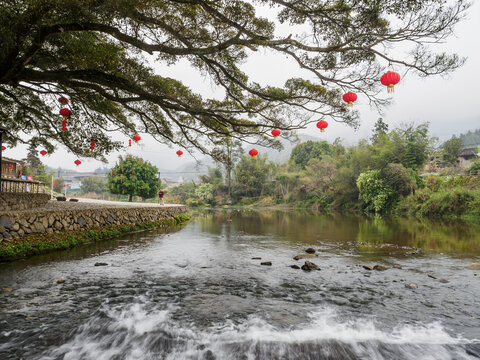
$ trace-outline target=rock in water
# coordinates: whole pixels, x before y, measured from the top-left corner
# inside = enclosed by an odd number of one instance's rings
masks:
[[[363,268],[367,270],[373,270],[373,267],[369,265],[362,265]]]
[[[304,251],[309,254],[313,254],[317,251],[316,250],[312,248],[308,248]]]
[[[260,260],[263,258],[259,257],[253,257],[250,259],[255,260]]]
[[[476,262],[477,263],[473,263],[466,265],[466,268],[473,270],[480,270],[480,263]]]
[[[415,283],[409,283],[411,284],[406,284],[405,287],[412,289],[417,289],[418,287],[419,286]]]
[[[272,262],[268,261],[269,262],[261,262],[261,265],[268,266],[272,266]]]
[[[388,267],[381,265],[375,265],[374,267],[373,265],[373,270],[382,271],[384,271],[388,269]]]
[[[108,266],[108,263],[102,262],[97,262],[93,265],[96,266]]]
[[[309,261],[305,261],[305,263],[306,264],[302,265],[301,269],[305,271],[318,270],[320,270],[320,268],[315,264]]]
[[[290,267],[293,269],[299,269],[301,268],[297,265],[291,265]]]
[[[298,260],[308,258],[313,258],[317,256],[318,255],[312,254],[301,254],[299,255],[295,255],[297,256],[293,257],[294,260]]]
[[[62,279],[57,280],[57,284],[60,284],[65,283],[65,279],[61,278]]]

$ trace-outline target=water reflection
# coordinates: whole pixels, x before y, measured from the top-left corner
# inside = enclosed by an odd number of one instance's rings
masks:
[[[435,252],[476,255],[480,254],[480,225],[461,221],[449,222],[422,221],[400,218],[392,219],[372,218],[338,215],[322,215],[306,212],[239,210],[226,209],[219,211],[208,211],[199,215],[196,222],[200,231],[223,236],[229,239],[231,233],[242,233],[254,236],[275,236],[282,241],[315,245],[318,240],[335,243],[353,243],[366,244],[377,246],[391,244],[399,247],[418,248]]]

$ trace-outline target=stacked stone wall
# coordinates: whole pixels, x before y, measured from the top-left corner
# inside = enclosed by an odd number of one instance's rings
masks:
[[[176,206],[174,207],[149,207],[135,208],[131,207],[125,208],[102,208],[77,210],[47,211],[18,211],[0,212],[0,242],[25,235],[50,233],[95,228],[114,225],[127,225],[151,222],[157,222],[171,219],[176,215],[187,213],[187,208],[183,206]]]
[[[0,193],[0,210],[1,212],[5,211],[24,210],[41,207],[48,203],[50,199],[50,195],[43,193],[4,193]]]

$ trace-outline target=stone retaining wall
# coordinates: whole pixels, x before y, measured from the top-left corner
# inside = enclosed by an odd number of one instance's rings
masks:
[[[43,193],[0,193],[0,211],[23,210],[44,206],[50,199],[50,195]]]
[[[134,207],[126,208],[105,208],[74,210],[50,211],[26,212],[19,211],[17,212],[13,211],[0,214],[0,242],[25,235],[34,234],[50,233],[102,227],[102,226],[132,224],[151,222],[156,222],[170,219],[175,215],[183,214],[187,212],[186,206],[177,206],[175,207],[146,207],[138,208]]]

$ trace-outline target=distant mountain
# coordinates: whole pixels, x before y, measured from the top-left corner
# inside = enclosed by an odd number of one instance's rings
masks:
[[[169,183],[176,182],[198,181],[200,175],[208,174],[208,168],[216,167],[216,163],[209,157],[205,156],[199,160],[199,163],[194,161],[184,164],[173,170],[169,169],[158,169],[161,173],[161,177]],[[300,143],[311,140],[314,141],[322,141],[325,139],[304,134],[299,134],[296,141],[291,142],[285,139],[280,140],[282,144],[283,148],[281,151],[261,146],[254,146],[259,152],[261,156],[266,156],[271,161],[281,163],[286,162],[289,158],[293,148]],[[250,146],[244,146],[245,152],[247,152]]]
[[[475,129],[477,130],[469,131],[465,134],[461,134],[459,137],[462,141],[464,149],[465,148],[476,147],[480,145],[480,129]]]

